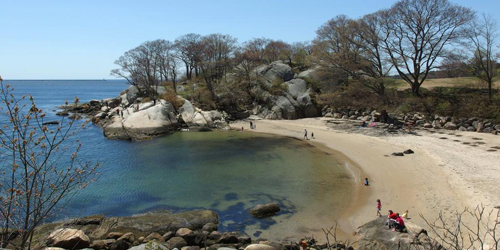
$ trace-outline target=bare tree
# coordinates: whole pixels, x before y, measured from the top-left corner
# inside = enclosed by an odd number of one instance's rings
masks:
[[[259,58],[259,54],[258,53],[251,50],[247,50],[245,47],[238,49],[235,53],[235,71],[237,75],[243,78],[248,81],[252,80],[251,79],[251,74],[252,72],[261,62]]]
[[[160,81],[166,81],[171,80],[173,84],[173,88],[175,93],[177,93],[176,83],[178,72],[178,60],[176,57],[176,46],[172,42],[165,40],[158,40],[159,46],[158,56],[159,64],[158,62],[160,75],[161,76]]]
[[[356,77],[358,76],[357,72],[360,64],[361,56],[361,48],[358,44],[361,42],[352,42],[357,38],[352,29],[353,20],[344,15],[340,15],[333,18],[323,25],[316,31],[317,35],[313,43],[314,45],[313,52],[316,58],[316,63],[325,68],[334,68],[344,71],[347,75]]]
[[[369,88],[379,95],[384,95],[386,87],[390,82],[385,79],[393,67],[383,47],[383,43],[381,39],[382,35],[382,29],[381,25],[382,21],[379,12],[367,15],[353,23],[356,34],[358,38],[353,40],[361,49],[364,60],[361,61],[360,67],[360,71],[369,76],[362,79],[360,83]]]
[[[192,75],[193,69],[195,72],[195,76],[198,76],[198,71],[197,58],[200,58],[203,51],[203,47],[201,43],[202,37],[198,34],[190,33],[180,37],[175,40],[175,45],[177,49],[177,58],[181,60],[184,63],[186,72],[186,77],[188,80],[192,79]]]
[[[259,62],[262,63],[265,61],[265,51],[267,46],[271,41],[270,39],[264,38],[254,38],[244,43],[243,46],[245,53],[250,54]]]
[[[495,48],[497,41],[498,33],[498,22],[490,15],[483,14],[469,25],[466,32],[468,38],[465,45],[472,54],[468,64],[472,69],[474,76],[487,83],[488,87],[489,100],[492,101],[492,85],[493,79],[497,74],[497,64],[496,59],[499,57],[496,54]]]
[[[160,57],[161,59],[162,40],[157,40],[153,41],[148,41],[133,49],[128,51],[114,62],[122,68],[112,70],[110,74],[126,79],[130,84],[141,87],[146,91],[146,93],[151,99],[156,100],[157,91],[156,90],[157,86],[161,83],[161,77],[162,77],[160,68],[161,62]]]
[[[0,110],[2,114],[2,127],[0,127],[0,156],[2,160],[0,179],[0,247],[7,247],[12,242],[14,234],[18,234],[21,244],[13,247],[21,249],[30,249],[35,228],[47,219],[54,216],[53,212],[59,207],[64,205],[78,190],[84,188],[97,177],[97,165],[82,161],[77,157],[82,144],[77,140],[72,140],[71,136],[76,133],[73,119],[67,122],[63,119],[60,124],[53,128],[44,125],[45,112],[37,107],[32,96],[27,101],[26,96],[17,99],[13,92],[13,88],[0,79],[0,99],[2,103]]]
[[[453,249],[457,250],[468,249],[500,249],[500,210],[496,210],[487,211],[485,207],[481,205],[472,210],[467,208],[460,212],[456,211],[451,219],[446,219],[442,212],[435,220],[429,220],[421,215],[421,216],[429,227],[438,242],[446,249]]]
[[[407,82],[410,86],[414,95],[419,95],[420,86],[424,83],[430,71],[436,67],[436,61],[443,53],[446,46],[458,41],[462,36],[461,29],[474,18],[474,13],[470,9],[453,4],[446,0],[401,0],[395,4],[388,10],[381,12],[383,23],[382,25],[384,37],[382,39],[386,50],[390,57],[391,61],[401,78]]]
[[[266,46],[265,48],[264,55],[265,60],[269,63],[279,60],[287,61],[288,59],[287,53],[288,54],[289,54],[291,49],[289,44],[280,40],[271,40]]]
[[[236,45],[237,39],[229,35],[217,34],[211,34],[203,37],[202,43],[203,53],[195,59],[202,71],[208,89],[212,94],[213,99],[215,100],[214,83],[218,82],[223,79],[223,78],[227,72],[232,66],[231,62],[235,51],[237,49]]]
[[[465,56],[467,53],[461,50],[455,50],[457,51],[450,52],[446,54],[438,67],[444,77],[452,78],[457,77],[464,77],[470,75],[470,69],[467,62],[468,61]]]

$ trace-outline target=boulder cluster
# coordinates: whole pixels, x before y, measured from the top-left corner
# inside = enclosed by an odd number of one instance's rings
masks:
[[[310,78],[312,73],[309,71],[304,71],[299,74],[295,74],[290,66],[279,61],[266,65],[261,65],[255,69],[255,75],[257,79],[252,86],[250,91],[255,99],[254,107],[251,114],[257,115],[266,119],[295,119],[313,117],[317,117],[321,114],[312,97],[317,94],[312,87],[305,81]],[[272,94],[270,88],[277,83],[283,84],[284,89],[283,93],[278,94]]]
[[[406,231],[406,233],[394,232],[384,225],[387,218],[381,217],[372,221],[371,221],[360,227],[356,233],[355,241],[357,246],[355,249],[361,250],[382,249],[413,249],[417,250],[434,249],[444,249],[440,244],[430,237],[428,235],[426,230],[409,221],[405,221]]]
[[[418,112],[414,113],[398,114],[388,113],[384,110],[380,111],[369,109],[364,109],[342,108],[334,109],[327,106],[322,109],[322,116],[339,119],[354,120],[370,122],[378,122],[385,123],[387,127],[391,126],[396,127],[405,127],[410,123],[413,127],[417,127],[431,129],[438,129],[455,130],[497,134],[500,130],[500,124],[488,119],[481,119],[476,117],[466,118],[458,118],[446,116],[434,115],[426,115]]]
[[[56,114],[68,117],[74,119],[79,119],[81,114],[91,118],[94,123],[100,125],[103,129],[104,136],[109,139],[128,140],[143,140],[170,133],[183,128],[193,130],[209,130],[213,128],[224,129],[229,129],[226,119],[225,113],[214,110],[212,111],[204,111],[196,107],[186,100],[179,96],[176,98],[183,103],[181,107],[176,110],[174,105],[162,99],[150,101],[141,96],[139,87],[132,86],[122,91],[118,97],[100,100],[92,100],[88,103],[67,105],[60,107],[64,110]],[[162,87],[158,87],[158,95],[167,91]]]
[[[206,210],[200,210],[176,214],[149,214],[126,217],[105,218],[101,216],[95,216],[73,220],[65,223],[53,223],[44,225],[45,228],[53,228],[53,230],[45,236],[41,236],[42,242],[36,247],[54,250],[92,248],[90,249],[123,250],[129,249],[138,250],[152,249],[161,250],[171,250],[175,249],[182,250],[231,250],[235,249],[256,250],[299,250],[299,243],[292,243],[284,244],[262,240],[254,241],[244,233],[236,232],[218,232],[218,215],[212,211]]]
[[[405,232],[394,232],[385,225],[387,218],[380,217],[359,227],[353,239],[354,245],[347,242],[318,242],[313,238],[299,239],[295,242],[288,239],[278,242],[272,242],[262,239],[253,239],[244,233],[236,232],[218,232],[218,215],[210,210],[200,210],[176,214],[149,214],[124,217],[105,218],[101,216],[94,216],[63,222],[47,224],[39,231],[47,235],[34,237],[41,239],[37,249],[56,250],[72,249],[135,250],[224,250],[300,250],[312,249],[316,250],[331,249],[380,249],[429,249],[440,246],[436,241],[428,236],[425,230],[407,220]],[[43,232],[45,228],[52,228],[49,233]]]

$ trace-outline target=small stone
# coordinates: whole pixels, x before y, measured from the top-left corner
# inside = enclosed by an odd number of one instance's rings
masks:
[[[410,149],[407,150],[406,150],[402,153],[407,154],[412,154],[415,152]]]

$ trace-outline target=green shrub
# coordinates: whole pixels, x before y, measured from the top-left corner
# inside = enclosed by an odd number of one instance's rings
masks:
[[[288,85],[284,83],[282,79],[276,79],[271,83],[271,87],[269,88],[269,92],[273,95],[284,95],[285,93],[288,89]]]

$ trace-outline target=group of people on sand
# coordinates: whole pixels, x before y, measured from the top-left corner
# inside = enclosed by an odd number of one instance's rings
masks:
[[[389,229],[393,228],[393,231],[404,232],[406,231],[406,227],[405,224],[404,219],[408,219],[408,210],[406,210],[404,214],[400,215],[399,213],[394,213],[393,210],[388,210],[388,217],[387,222],[384,224],[387,225]],[[382,207],[380,199],[377,199],[377,216],[381,217],[382,216],[381,211],[381,207]]]
[[[308,136],[308,132],[307,129],[304,129],[304,135],[303,139],[305,140],[309,140]],[[311,139],[315,139],[314,134],[312,131],[311,135]]]

